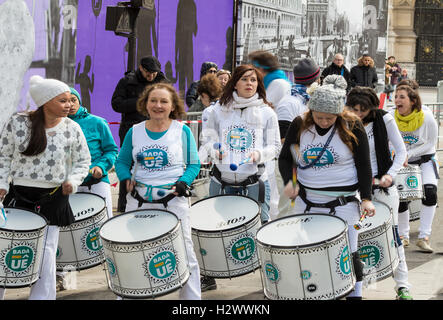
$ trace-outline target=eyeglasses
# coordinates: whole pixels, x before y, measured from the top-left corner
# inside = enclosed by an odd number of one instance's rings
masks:
[[[216,70],[211,69],[206,72],[208,73],[217,73],[217,70]]]

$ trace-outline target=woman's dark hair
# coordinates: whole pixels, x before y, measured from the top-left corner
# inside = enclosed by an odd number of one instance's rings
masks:
[[[253,52],[248,55],[248,57],[252,63],[253,64],[266,70],[266,72],[271,72],[276,70],[279,69],[280,65],[277,57],[271,53],[266,51],[259,50]]]
[[[263,102],[270,105],[266,98],[266,90],[264,86],[263,77],[262,73],[256,68],[252,65],[241,65],[236,67],[234,71],[232,76],[227,83],[223,92],[222,96],[219,101],[221,105],[225,105],[232,101],[233,97],[232,95],[235,90],[235,87],[237,83],[246,72],[250,71],[254,71],[256,75],[257,79],[257,91],[259,98],[263,99]]]
[[[203,93],[207,94],[211,102],[217,100],[221,95],[223,91],[222,85],[221,84],[216,75],[212,74],[208,74],[204,76],[203,76],[200,81],[197,88],[197,92],[200,96]]]
[[[29,118],[31,122],[31,132],[29,142],[27,147],[21,154],[25,156],[35,156],[43,152],[46,148],[47,144],[47,140],[45,126],[45,118],[43,109],[43,105],[36,110],[29,113]]]
[[[346,106],[347,106],[352,108],[359,104],[362,111],[370,110],[370,112],[366,118],[369,120],[375,118],[375,113],[380,104],[380,101],[374,89],[367,87],[361,87],[357,86],[352,89],[349,93],[346,102]]]
[[[414,110],[421,111],[422,107],[422,104],[421,99],[418,93],[418,92],[408,85],[398,85],[396,88],[395,93],[397,94],[398,91],[402,90],[406,91],[409,98],[412,102],[413,103],[412,110]]]

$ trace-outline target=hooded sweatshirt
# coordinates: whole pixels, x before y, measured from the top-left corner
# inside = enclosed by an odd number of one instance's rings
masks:
[[[85,107],[80,106],[76,114],[68,117],[70,118],[79,124],[86,138],[91,158],[91,164],[90,168],[97,166],[101,168],[103,172],[103,176],[101,181],[109,183],[108,172],[113,166],[117,157],[118,152],[118,148],[114,140],[107,122],[105,119],[88,113]],[[91,179],[93,175],[89,174],[84,180],[85,182]]]

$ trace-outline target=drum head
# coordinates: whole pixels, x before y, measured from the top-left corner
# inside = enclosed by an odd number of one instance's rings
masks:
[[[100,230],[100,237],[111,242],[124,243],[131,243],[150,240],[153,240],[172,231],[178,225],[178,218],[173,213],[163,210],[153,210],[141,210],[131,211],[114,217],[106,221],[102,226]]]
[[[254,200],[245,196],[233,195],[221,195],[204,199],[197,202],[192,205],[190,211],[190,223],[192,228],[198,230],[212,232],[224,231],[238,227],[250,221],[256,217],[260,211],[260,205]]]
[[[348,225],[340,218],[326,214],[299,214],[289,216],[272,221],[259,229],[256,237],[257,241],[265,245],[269,245],[273,247],[296,247],[311,246],[318,243],[328,241],[333,239],[344,233]]]
[[[389,207],[384,203],[377,201],[372,201],[375,207],[375,215],[371,217],[366,217],[363,221],[363,227],[360,231],[377,228],[378,227],[390,220],[391,214]]]
[[[13,208],[4,208],[6,213],[7,217],[6,225],[1,228],[0,229],[11,231],[28,231],[41,229],[47,225],[47,220],[42,216],[37,213],[23,209]]]
[[[104,209],[106,205],[105,200],[101,197],[95,194],[89,193],[84,193],[78,192],[80,193],[71,194],[69,197],[69,202],[75,218],[75,222],[87,219],[93,216]]]

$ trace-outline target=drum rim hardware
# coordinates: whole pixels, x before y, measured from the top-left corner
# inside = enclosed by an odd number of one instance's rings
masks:
[[[263,246],[270,246],[277,249],[303,249],[311,247],[328,243],[336,239],[341,236],[348,231],[348,226],[344,219],[336,216],[324,213],[305,213],[301,214],[294,214],[283,217],[273,220],[269,223],[261,226],[257,231],[255,239],[257,243]],[[337,235],[328,239],[317,242],[307,244],[303,245],[277,245],[266,243],[258,239],[258,234],[264,227],[268,226],[277,221],[302,216],[308,217],[313,215],[320,216],[327,216],[336,218],[342,221],[344,225],[344,230]]]
[[[180,224],[180,220],[177,215],[170,211],[163,209],[139,209],[131,211],[130,211],[114,216],[111,218],[106,220],[106,222],[101,226],[99,230],[99,234],[100,238],[105,240],[106,241],[111,244],[115,244],[128,245],[136,243],[144,243],[148,241],[149,242],[158,240],[164,237],[166,233],[169,233],[176,229],[179,224]],[[141,241],[137,240],[131,241],[119,241],[111,240],[107,238],[102,235],[102,229],[105,224],[114,219],[127,215],[131,214],[132,215],[137,213],[135,212],[145,212],[148,211],[158,211],[165,212],[169,214],[171,214],[177,219],[177,223],[169,230],[167,231],[163,234],[153,238],[147,239],[145,239]]]
[[[94,196],[100,198],[102,201],[103,199],[103,204],[104,204],[103,208],[99,208],[101,209],[96,211],[98,212],[102,212],[105,208],[106,210],[106,199],[103,197],[97,194],[85,192],[76,192],[75,194],[71,194],[74,196],[80,194],[91,196]],[[74,221],[73,223],[77,223],[88,219],[94,216],[92,215],[93,216],[88,216]]]
[[[30,212],[30,213],[38,215],[41,218],[45,221],[46,225],[42,227],[34,229],[21,230],[17,230],[5,228],[6,226],[7,225],[0,227],[0,231],[20,232],[36,232],[41,230],[46,227],[49,223],[49,221],[44,216],[37,212],[30,210],[26,208],[20,207],[4,207],[6,214],[8,214],[7,210],[10,209],[17,209]]]
[[[257,214],[252,217],[248,222],[250,222],[254,220],[261,212],[261,206],[258,201],[247,196],[238,194],[219,194],[221,195],[217,195],[206,197],[208,198],[201,199],[197,201],[192,204],[190,209],[191,211],[191,216],[192,214],[192,207],[199,203],[213,198],[228,197],[240,197],[245,198],[252,201],[257,205],[258,209],[258,210]],[[191,227],[192,231],[202,232],[209,233],[213,233],[215,234],[220,232],[221,231],[225,232],[232,231],[238,228],[240,226],[236,226],[220,230],[212,230],[198,229],[194,228],[191,223]]]

